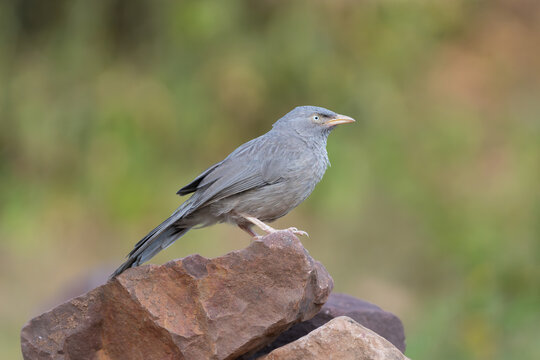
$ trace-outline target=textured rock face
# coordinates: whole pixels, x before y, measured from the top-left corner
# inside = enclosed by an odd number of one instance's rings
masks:
[[[21,337],[23,356],[27,359],[233,359],[271,341],[293,323],[311,318],[318,312],[330,293],[333,285],[332,279],[321,264],[313,260],[292,232],[282,231],[253,242],[246,248],[211,260],[195,255],[160,266],[150,265],[130,269],[112,281],[31,320],[22,330]]]
[[[276,349],[261,359],[268,360],[326,360],[330,359],[343,360],[403,360],[407,359],[400,351],[389,342],[375,333],[359,324],[355,321],[348,317],[342,316],[332,320],[303,337],[282,347]]]
[[[332,293],[318,314],[314,317],[308,320],[294,325],[288,330],[280,334],[278,338],[264,348],[244,359],[255,359],[276,349],[298,339],[335,318],[341,316],[347,316],[391,342],[395,346],[404,353],[405,351],[405,337],[403,325],[399,318],[393,314],[385,311],[377,306],[349,295],[337,293]]]

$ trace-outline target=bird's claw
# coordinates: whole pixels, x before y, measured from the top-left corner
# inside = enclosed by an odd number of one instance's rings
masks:
[[[264,236],[259,235],[255,235],[257,236],[253,236],[251,239],[251,242],[259,241],[263,239]]]
[[[307,232],[300,230],[299,231],[296,227],[292,227],[287,229],[286,230],[291,232],[296,235],[305,236],[309,237],[309,234]]]

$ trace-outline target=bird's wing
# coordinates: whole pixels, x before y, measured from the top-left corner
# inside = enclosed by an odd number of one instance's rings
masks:
[[[178,210],[185,214],[199,207],[248,190],[279,182],[286,168],[285,150],[288,146],[274,137],[262,136],[242,145],[221,162],[214,165],[201,174],[191,183],[178,192],[183,194],[187,191],[194,192],[193,196],[182,206]]]
[[[182,196],[191,193],[195,192],[198,188],[199,185],[206,175],[207,175],[222,163],[223,161],[213,165],[207,169],[199,175],[190,183],[183,187],[179,190],[178,189],[177,194]]]

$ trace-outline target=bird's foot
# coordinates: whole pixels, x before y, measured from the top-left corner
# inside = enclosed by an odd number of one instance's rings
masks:
[[[243,217],[250,222],[258,227],[266,233],[269,234],[274,233],[282,230],[275,229],[265,223],[257,218],[242,214],[241,216]],[[307,236],[309,237],[309,234],[306,232],[293,227],[284,230],[289,231],[296,235]],[[245,230],[245,226],[241,228]],[[258,236],[256,236],[256,238],[261,238]],[[250,232],[251,234],[251,229]]]
[[[291,227],[285,230],[289,231],[296,235],[305,236],[309,237],[309,234],[307,232],[300,230],[299,230],[295,227]]]

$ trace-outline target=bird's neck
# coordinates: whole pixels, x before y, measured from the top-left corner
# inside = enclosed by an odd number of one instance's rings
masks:
[[[330,164],[326,148],[327,144],[328,134],[331,132],[329,131],[325,133],[319,133],[314,136],[308,137],[299,133],[294,133],[292,136],[296,139],[302,142],[305,147],[306,151],[307,151],[316,156],[323,161],[328,167]]]

